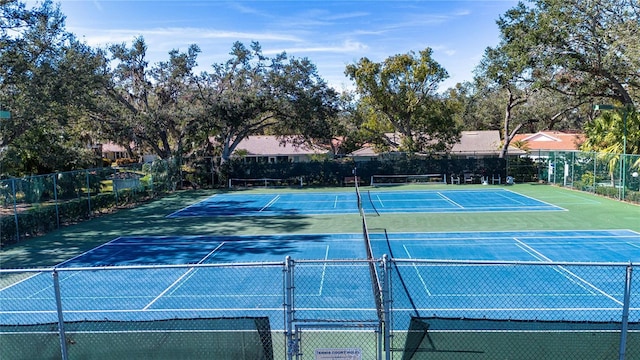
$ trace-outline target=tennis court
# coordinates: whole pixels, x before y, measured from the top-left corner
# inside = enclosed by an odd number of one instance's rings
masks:
[[[624,299],[624,288],[620,280],[624,275],[625,267],[612,268],[586,264],[637,262],[640,258],[640,233],[628,230],[575,231],[489,232],[418,233],[369,233],[374,256],[389,254],[404,261],[395,263],[399,283],[408,284],[403,295],[393,297],[397,320],[403,318],[400,314],[404,312],[406,323],[400,326],[408,326],[409,315],[424,314],[446,318],[463,312],[470,317],[480,319],[498,319],[588,321],[593,310],[605,319],[613,319],[619,316]],[[558,264],[554,266],[540,266],[541,262]],[[536,266],[527,266],[527,262],[535,262]],[[584,263],[576,267],[570,263]],[[640,314],[635,313],[635,322]]]
[[[367,211],[382,213],[431,213],[476,212],[551,211],[560,211],[565,209],[506,189],[495,189],[401,191],[381,191],[375,190],[361,191],[362,206]],[[315,193],[303,192],[295,193],[261,194],[233,193],[217,194],[171,214],[167,217],[237,216],[268,216],[358,214],[358,200],[355,192],[337,192]]]
[[[65,317],[67,321],[92,319],[151,320],[188,317],[191,312],[212,317],[247,316],[270,316],[272,329],[283,329],[282,315],[283,293],[282,266],[276,265],[286,256],[302,259],[325,259],[307,267],[296,281],[304,286],[296,295],[298,304],[304,304],[305,316],[322,318],[325,311],[339,311],[345,319],[375,318],[376,306],[372,292],[367,263],[354,263],[347,267],[328,263],[337,259],[362,259],[367,257],[362,234],[308,234],[302,235],[139,237],[122,237],[59,265],[58,269],[117,266],[108,271],[61,271],[60,280],[64,293]],[[482,275],[482,287],[477,287],[480,279],[460,277],[461,267],[409,262],[397,264],[399,275],[410,286],[406,297],[397,296],[394,301],[397,319],[413,311],[408,301],[414,302],[418,312],[443,316],[463,310],[477,314],[479,318],[527,318],[527,311],[538,317],[544,312],[552,320],[558,313],[566,318],[567,311],[559,313],[557,309],[586,308],[603,312],[619,312],[623,296],[619,278],[608,282],[611,275],[590,269],[571,269],[561,266],[541,266],[527,270],[525,279],[518,269],[502,265],[477,267],[465,265],[465,271]],[[412,233],[370,233],[373,255],[378,258],[386,254],[402,259],[494,260],[499,261],[599,261],[620,262],[640,260],[640,234],[627,230],[567,231]],[[50,274],[37,274],[0,291],[1,324],[24,323],[23,312],[30,311],[30,321],[37,323],[51,322],[57,316]],[[140,270],[126,266],[193,264],[174,268],[146,269],[143,276]],[[226,262],[247,264],[243,267],[205,266]],[[493,307],[478,306],[486,296],[491,296]],[[328,303],[340,304],[340,309],[326,309]]]
[[[533,354],[556,354],[555,358],[572,358],[557,354],[566,344],[548,347],[535,345],[548,339],[566,339],[574,348],[603,347],[593,343],[590,336],[619,337],[623,308],[629,304],[630,330],[640,321],[639,298],[635,291],[625,298],[625,281],[633,263],[640,259],[640,230],[637,226],[637,209],[616,203],[611,205],[597,197],[540,186],[476,187],[445,186],[428,190],[411,186],[380,191],[372,188],[338,191],[295,190],[178,194],[179,202],[161,201],[130,213],[97,219],[97,225],[80,227],[75,238],[101,237],[92,250],[59,260],[56,267],[8,271],[0,276],[0,332],[15,345],[10,351],[30,352],[32,341],[47,342],[55,359],[57,335],[66,331],[72,338],[71,350],[92,353],[96,347],[109,352],[113,339],[132,339],[117,347],[124,353],[144,342],[144,351],[167,352],[153,349],[166,337],[175,339],[175,349],[199,349],[202,342],[208,344],[223,357],[234,345],[219,345],[213,334],[228,335],[236,345],[245,334],[260,335],[263,351],[282,359],[294,340],[300,347],[299,353],[311,357],[315,349],[363,347],[363,358],[382,358],[377,345],[383,342],[395,352],[427,351],[429,356],[462,350],[472,353],[511,354],[518,336],[525,336]],[[381,340],[382,318],[393,337]],[[58,331],[58,322],[62,319],[67,327]],[[386,305],[391,318],[382,317]],[[261,323],[252,327],[242,321]],[[640,284],[634,278],[632,290]]]
[[[330,235],[299,235],[196,237],[121,237],[59,265],[61,286],[64,296],[65,321],[112,319],[126,321],[155,320],[163,319],[199,317],[269,316],[273,328],[282,329],[283,275],[282,263],[286,256],[294,256],[298,259],[366,259],[362,234],[334,234]],[[371,291],[369,279],[369,265],[365,262],[350,267],[350,278],[345,278],[343,268],[320,263],[315,266],[309,266],[299,280],[303,284],[313,284],[297,294],[298,300],[319,311],[324,307],[325,298],[340,297],[343,306],[354,309],[349,316],[360,319],[363,312],[370,312],[369,317],[375,318],[375,305]],[[55,322],[55,296],[50,273],[39,273],[0,291],[0,324],[24,324],[24,311],[30,311],[29,319],[33,324]],[[170,268],[135,268],[136,265],[178,265]],[[244,263],[244,266],[216,266],[225,262]],[[101,267],[109,267],[109,271],[99,271]]]

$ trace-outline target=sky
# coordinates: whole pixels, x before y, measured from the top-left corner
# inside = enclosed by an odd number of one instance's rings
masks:
[[[345,0],[341,1],[319,0],[262,0],[240,1],[204,0],[60,0],[61,10],[66,16],[66,29],[91,46],[104,47],[114,43],[131,43],[136,37],[143,36],[148,48],[147,57],[150,63],[167,60],[169,51],[176,49],[185,52],[192,43],[200,47],[197,72],[209,70],[214,63],[223,63],[231,57],[229,53],[234,42],[239,41],[249,46],[252,41],[259,42],[265,55],[270,57],[285,51],[289,57],[309,58],[316,66],[320,75],[337,90],[353,89],[353,82],[344,75],[345,67],[365,57],[375,62],[381,62],[390,56],[412,52],[418,53],[428,47],[433,50],[432,58],[448,71],[449,77],[439,88],[445,90],[459,82],[472,80],[473,72],[487,47],[495,47],[499,42],[498,17],[516,5],[518,1],[504,0],[451,0],[447,1],[425,0]]]

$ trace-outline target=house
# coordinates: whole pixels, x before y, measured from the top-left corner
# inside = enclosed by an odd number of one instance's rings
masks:
[[[520,148],[527,150],[530,156],[534,158],[548,158],[550,153],[562,151],[576,151],[580,149],[580,145],[586,140],[583,134],[576,134],[553,131],[541,131],[533,134],[517,134],[513,139],[511,144],[521,143]]]
[[[471,158],[498,157],[501,150],[501,145],[500,132],[496,130],[490,130],[488,131],[462,131],[460,140],[454,144],[448,153],[449,156],[463,158]],[[372,145],[367,145],[347,155],[358,161],[380,160],[392,157],[397,153],[397,148],[385,153],[378,153]],[[526,154],[525,151],[509,146],[509,155],[518,156]]]
[[[498,157],[502,149],[502,142],[499,130],[485,130],[483,131],[462,131],[460,140],[454,144],[450,151],[450,156],[469,158]],[[527,152],[509,145],[508,154],[512,156],[518,156],[526,154]]]
[[[326,148],[304,144],[299,145],[291,143],[290,141],[284,142],[278,136],[264,135],[258,135],[256,136],[249,136],[242,140],[236,148],[233,154],[234,157],[243,159],[247,162],[281,163],[282,162],[307,162],[318,157],[325,157],[330,155],[330,151]]]
[[[103,144],[94,145],[94,147],[98,147],[102,150],[100,150],[102,158],[108,159],[114,162],[119,159],[129,158],[129,155],[126,149],[122,146],[111,142],[108,142]],[[143,153],[141,156],[144,163],[154,162],[153,161],[158,158],[157,155],[147,153]],[[135,153],[137,149],[133,143],[131,146]],[[138,160],[137,156],[133,159]]]
[[[100,144],[101,148],[102,157],[109,160],[114,161],[123,158],[127,158],[129,157],[126,149],[118,144],[108,142],[103,144]]]

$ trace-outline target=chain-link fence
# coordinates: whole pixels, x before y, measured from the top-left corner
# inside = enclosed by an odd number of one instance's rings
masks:
[[[568,151],[540,151],[529,154],[538,163],[538,179],[549,183],[623,200],[640,203],[640,155],[627,155],[607,153]]]
[[[496,359],[634,359],[640,357],[640,295],[632,264],[602,263],[443,261],[388,258],[372,260],[286,260],[281,262],[67,268],[63,267],[25,270],[0,270],[0,359],[133,359],[221,358],[230,359]],[[371,264],[375,266],[380,278],[382,291],[372,291]]]
[[[179,179],[176,168],[168,161],[158,161],[151,164],[138,164],[126,167],[100,168],[58,173],[20,178],[13,178],[0,181],[0,245],[18,242],[22,239],[51,231],[58,228],[63,224],[76,222],[90,217],[94,214],[115,207],[138,203],[155,196],[175,189]]]

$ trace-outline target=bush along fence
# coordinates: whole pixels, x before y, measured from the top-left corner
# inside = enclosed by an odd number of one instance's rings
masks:
[[[63,224],[81,221],[103,211],[122,206],[139,203],[176,189],[178,176],[166,160],[150,164],[139,164],[135,166],[112,168],[100,168],[0,180],[0,245],[15,243],[26,238],[48,232],[58,228]]]
[[[271,163],[247,162],[240,160],[235,160],[228,163],[224,173],[230,178],[241,179],[246,178],[259,179],[263,178],[278,179],[289,179],[302,178],[305,185],[314,186],[337,186],[344,185],[345,178],[353,177],[353,169],[357,168],[357,175],[367,183],[372,175],[403,175],[440,174],[448,179],[451,174],[460,175],[466,172],[489,176],[493,174],[498,174],[505,178],[507,172],[505,159],[495,158],[459,159],[441,158],[416,158],[404,157],[391,160],[374,160],[368,161],[336,160],[318,161],[291,163]],[[530,172],[536,172],[533,163],[529,162]],[[222,184],[226,184],[225,179],[221,179]]]

